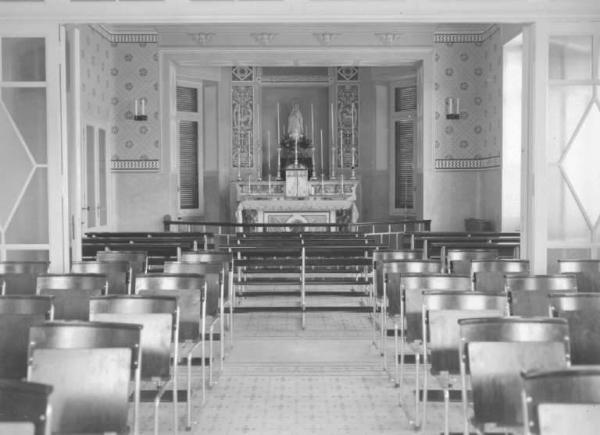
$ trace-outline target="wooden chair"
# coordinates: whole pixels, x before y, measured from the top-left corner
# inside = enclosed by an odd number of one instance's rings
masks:
[[[178,301],[179,319],[179,344],[183,343],[185,347],[180,348],[179,353],[184,353],[187,361],[187,396],[186,400],[187,418],[187,430],[191,430],[191,402],[192,356],[197,347],[201,346],[202,388],[202,400],[204,404],[206,395],[205,356],[206,358],[205,345],[207,303],[207,278],[202,275],[189,273],[185,274],[181,273],[175,274],[165,273],[163,274],[151,274],[139,275],[136,281],[136,294],[144,296],[176,296]],[[179,363],[178,359],[174,359],[174,366]]]
[[[128,431],[128,421],[130,386],[130,379],[135,372],[134,397],[139,398],[139,379],[141,332],[142,326],[119,323],[60,321],[53,321],[31,327],[29,335],[29,353],[28,380],[53,385],[53,392],[50,398],[52,409],[52,432],[65,433],[97,433],[112,432],[123,433]],[[138,432],[137,420],[139,413],[136,400],[134,423],[134,433]]]
[[[131,268],[129,263],[124,261],[107,262],[95,261],[88,261],[84,262],[76,262],[71,265],[71,273],[84,274],[98,274],[105,275],[107,279],[107,289],[106,294],[128,294],[129,289],[127,284],[129,277],[132,273]]]
[[[471,261],[476,260],[496,259],[499,255],[498,249],[442,249],[441,261],[445,272],[453,274],[465,275],[469,275],[471,270]]]
[[[184,251],[181,255],[180,262],[194,264],[219,264],[222,268],[221,279],[224,286],[224,300],[223,309],[227,306],[229,310],[228,323],[228,327],[230,346],[233,346],[234,313],[234,309],[236,302],[233,281],[232,258],[230,253],[219,251]],[[224,311],[221,314],[224,321]],[[225,339],[223,338],[223,344]]]
[[[146,251],[124,251],[98,251],[96,254],[96,260],[102,262],[128,262],[130,266],[130,273],[128,279],[128,290],[127,294],[134,294],[136,275],[146,273],[148,269],[148,255]]]
[[[178,400],[178,374],[177,363],[178,359],[179,315],[177,297],[153,296],[128,296],[110,296],[90,298],[90,321],[130,323],[143,326],[141,336],[141,370],[140,377],[142,381],[159,382],[158,390],[154,396],[154,434],[159,435],[159,417],[158,412],[161,399],[168,388],[172,384],[173,399],[173,432],[177,434],[178,422],[177,404]],[[173,366],[171,370],[171,356],[173,356]]]
[[[402,386],[404,378],[404,366],[407,346],[411,348],[416,358],[417,382],[418,382],[419,361],[422,341],[422,292],[426,290],[435,290],[442,291],[463,290],[467,291],[471,289],[470,281],[467,276],[449,275],[440,273],[432,274],[405,274],[396,272],[386,273],[386,292],[390,301],[388,311],[390,318],[394,323],[394,350],[395,380],[396,386]]]
[[[204,311],[206,321],[210,317],[208,325],[209,337],[209,385],[212,385],[213,379],[213,355],[214,327],[218,322],[220,326],[220,335],[219,339],[220,343],[220,368],[223,369],[224,357],[225,350],[224,347],[225,340],[224,321],[225,280],[222,264],[193,263],[173,262],[165,262],[164,271],[165,274],[196,274],[200,275],[204,278],[206,285],[206,307]]]
[[[64,320],[89,320],[89,302],[90,298],[106,294],[107,282],[107,276],[98,274],[50,274],[37,276],[36,290],[37,294],[51,296],[53,297],[54,311],[54,318]]]
[[[553,316],[566,319],[569,325],[571,349],[571,361],[572,365],[600,364],[600,293],[561,293],[557,292],[549,296],[550,305],[550,309]]]
[[[505,291],[509,294],[511,315],[527,317],[544,316],[549,316],[549,312],[550,306],[548,297],[551,293],[563,291],[572,292],[577,291],[577,283],[575,275],[559,274],[555,275],[538,275],[528,276],[510,275],[505,277]]]
[[[0,433],[8,435],[19,435],[23,434],[44,435],[50,435],[51,421],[51,414],[49,397],[53,390],[52,386],[44,384],[16,380],[0,379]]]
[[[34,295],[37,275],[48,273],[49,262],[43,261],[8,261],[6,262],[0,262],[0,282],[2,285],[1,295]]]
[[[422,359],[424,367],[430,362],[430,372],[437,380],[443,391],[444,403],[444,435],[449,435],[449,412],[450,390],[459,385],[460,363],[458,349],[460,341],[460,335],[458,323],[458,319],[493,317],[508,315],[508,296],[504,293],[444,290],[445,291],[422,291],[422,330],[423,354]],[[428,371],[424,368],[423,391],[422,429],[426,426],[428,395]]]
[[[27,374],[27,368],[29,336],[29,328],[34,324],[52,319],[52,298],[48,296],[13,296],[0,296],[0,378],[9,379],[24,379]]]
[[[558,259],[558,269],[559,273],[575,274],[577,278],[577,287],[579,292],[600,292],[600,260],[596,259],[566,259],[564,260]]]
[[[387,279],[387,274],[434,274],[441,273],[442,268],[438,261],[434,260],[422,260],[399,260],[387,261],[383,263],[383,286],[381,295],[376,295],[380,300],[379,305],[381,306],[380,313],[380,348],[385,361],[385,335],[387,332],[387,322],[389,305],[395,311],[390,313],[392,317],[400,314],[400,298],[394,300],[394,297],[400,295],[400,293],[393,293],[391,301],[388,296],[387,291],[388,284]]]
[[[532,435],[543,435],[547,433],[562,420],[569,426],[563,425],[563,431],[559,432],[554,428],[553,434],[570,433],[581,435],[589,435],[598,434],[600,419],[600,367],[572,367],[560,370],[540,371],[530,371],[522,374],[523,384],[524,433]],[[592,413],[585,412],[592,409]],[[592,418],[595,413],[596,419]]]
[[[505,277],[512,275],[523,275],[529,274],[529,260],[507,259],[495,259],[493,260],[472,260],[470,273],[474,284],[474,290],[485,292],[503,292],[505,285]]]
[[[506,317],[500,318],[466,319],[458,321],[460,329],[460,342],[459,353],[461,365],[463,413],[465,434],[469,432],[467,389],[469,373],[473,400],[474,416],[471,423],[482,433],[488,423],[499,427],[510,428],[520,427],[523,423],[523,411],[521,403],[521,372],[534,369],[544,370],[563,369],[569,365],[569,334],[567,321],[563,319]]]

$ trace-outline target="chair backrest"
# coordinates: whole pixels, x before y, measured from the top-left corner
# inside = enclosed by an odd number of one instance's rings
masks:
[[[553,316],[563,318],[568,320],[571,343],[571,361],[573,365],[592,364],[600,364],[600,293],[591,293],[557,292],[549,296],[550,305]]]
[[[171,346],[174,346],[175,357],[179,348],[177,347],[179,320],[179,311],[176,297],[152,296],[106,296],[91,298],[90,303],[90,320],[95,321],[139,324],[143,326],[141,337],[142,347],[142,364],[141,377],[146,380],[155,377],[166,379],[170,377],[170,364]]]
[[[562,260],[558,259],[558,269],[559,273],[575,274],[577,278],[577,283],[578,291],[585,292],[600,292],[600,260],[596,259],[568,259]]]
[[[410,342],[422,339],[422,305],[423,303],[422,292],[427,290],[450,291],[466,291],[471,290],[471,282],[468,276],[449,275],[440,273],[426,274],[415,274],[391,273],[387,275],[387,288],[386,292],[389,300],[389,314],[394,315],[401,314],[404,320],[405,334],[406,340]]]
[[[473,318],[496,317],[507,315],[508,311],[508,296],[502,292],[497,293],[483,292],[444,290],[446,291],[423,291],[423,343],[430,354],[431,372],[435,374],[445,371],[451,374],[460,374],[460,362],[458,349],[460,341],[460,335],[458,323],[458,319]]]
[[[181,255],[180,261],[186,263],[229,263],[231,260],[231,254],[229,253],[218,251],[184,251]]]
[[[89,316],[89,301],[91,297],[100,296],[105,294],[107,283],[107,279],[105,275],[95,274],[50,274],[37,276],[36,290],[37,294],[44,295],[53,296],[54,306],[54,318],[66,320],[88,320]]]
[[[10,261],[6,262],[0,262],[0,284],[2,284],[2,295],[31,295],[35,294],[35,285],[37,275],[48,273],[49,262],[41,261]]]
[[[504,291],[505,285],[505,277],[516,274],[520,275],[529,274],[529,260],[507,259],[497,259],[493,260],[471,260],[471,275],[474,282],[474,289],[477,291],[484,291],[499,292]]]
[[[382,297],[383,293],[384,271],[384,263],[405,260],[415,260],[422,259],[422,250],[381,250],[373,252],[373,259],[375,266],[374,280],[378,297]]]
[[[53,387],[49,385],[17,380],[0,379],[0,422],[23,423],[31,423],[33,426],[33,434],[38,435],[50,435],[51,416],[49,404],[49,397],[53,390]],[[0,433],[15,435],[15,431],[2,431],[2,429],[7,429],[0,426]]]
[[[103,262],[128,262],[130,266],[130,273],[128,283],[128,294],[133,294],[133,290],[135,287],[135,281],[136,275],[146,273],[148,269],[148,255],[146,251],[98,251],[96,255],[96,260]]]
[[[11,379],[24,379],[27,374],[27,356],[29,340],[29,329],[32,325],[52,318],[52,298],[48,296],[0,296],[0,378]]]
[[[531,276],[509,275],[505,277],[505,291],[509,293],[511,305],[511,315],[530,317],[537,316],[549,316],[549,310],[550,306],[548,297],[550,293],[560,291],[577,291],[577,283],[575,275],[561,274],[554,275],[535,275]]]
[[[169,268],[165,263],[165,273],[161,274],[148,274],[137,276],[135,293],[141,295],[174,296],[178,297],[179,309],[179,341],[197,340],[200,335],[200,330],[202,311],[202,302],[210,278],[200,274],[169,272]],[[214,276],[218,281],[219,276],[216,272]]]
[[[541,434],[538,412],[540,405],[549,404],[591,404],[600,405],[600,367],[595,367],[572,367],[560,370],[540,371],[530,371],[522,374],[525,411],[526,413],[524,421],[530,433],[535,434]],[[576,425],[579,419],[575,418],[567,418],[571,428],[566,433],[582,434]],[[595,432],[586,433],[599,433],[596,425]]]
[[[84,274],[98,274],[105,275],[107,279],[107,294],[128,294],[128,288],[127,284],[131,271],[130,264],[125,261],[106,262],[100,261],[87,261],[85,262],[76,262],[71,265],[71,273]]]
[[[139,364],[139,351],[141,343],[141,325],[94,322],[50,322],[30,327],[29,363],[28,380],[53,385],[54,389],[51,399],[53,432],[73,433],[123,432],[127,428],[130,388],[129,380]]]
[[[569,360],[569,338],[568,325],[565,319],[504,317],[505,318],[462,319],[458,321],[459,325],[461,343],[459,350],[463,373],[470,373],[474,410],[474,421],[478,426],[487,423],[495,423],[500,426],[510,426],[521,425],[523,421],[523,411],[521,403],[521,372],[534,369],[546,370],[566,368]]]
[[[471,266],[471,261],[475,260],[496,259],[499,255],[498,249],[457,249],[455,248],[446,250],[445,254],[445,258],[442,258],[442,261],[450,273],[463,275],[464,274],[470,274]]]

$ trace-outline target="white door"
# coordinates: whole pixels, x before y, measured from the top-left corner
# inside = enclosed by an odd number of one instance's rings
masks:
[[[61,80],[61,44],[56,26],[23,23],[5,24],[0,25],[0,135],[0,172],[2,176],[2,187],[0,191],[0,260],[50,260],[52,271],[64,270],[68,252],[67,227],[63,214],[66,206],[66,181],[63,177],[63,154],[61,150],[60,86]]]

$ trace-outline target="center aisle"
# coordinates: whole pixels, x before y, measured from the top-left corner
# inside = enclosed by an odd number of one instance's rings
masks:
[[[288,313],[243,313],[236,315],[236,335],[234,348],[230,352],[218,382],[208,394],[208,401],[196,417],[197,424],[193,428],[193,434],[211,435],[258,434],[264,435],[345,434],[392,434],[413,433],[399,403],[399,393],[382,369],[382,362],[378,352],[371,344],[371,324],[366,315],[334,312],[310,313],[306,330],[301,330],[299,317]]]

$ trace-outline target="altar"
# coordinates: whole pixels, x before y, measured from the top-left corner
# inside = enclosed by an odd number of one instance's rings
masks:
[[[293,198],[286,195],[286,181],[269,181],[236,182],[236,189],[237,204],[236,213],[236,222],[241,223],[273,223],[277,224],[294,223],[332,223],[343,224],[354,223],[358,221],[358,210],[356,204],[357,189],[359,185],[359,180],[319,180],[308,182],[308,195],[304,198]],[[314,230],[319,230],[321,227],[310,227]]]

